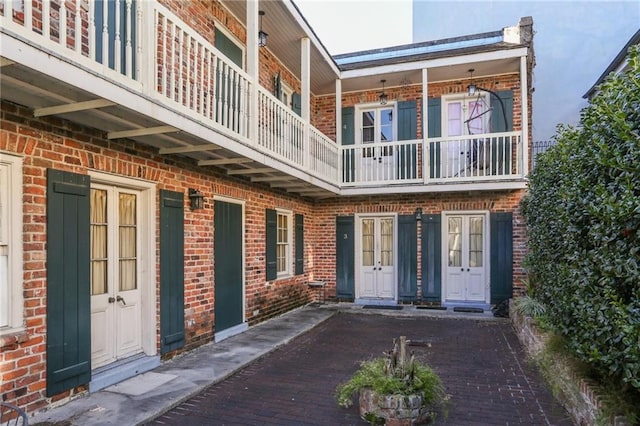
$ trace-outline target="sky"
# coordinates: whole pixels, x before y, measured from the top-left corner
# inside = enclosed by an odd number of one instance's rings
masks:
[[[504,27],[516,25],[522,16],[532,16],[534,21],[534,47],[536,58],[533,82],[535,90],[533,97],[533,140],[549,140],[556,132],[557,123],[578,125],[580,110],[588,104],[582,97],[588,90],[640,26],[640,0],[538,0],[532,1],[502,0],[447,0],[294,0],[320,39],[331,54],[343,53],[498,30]]]

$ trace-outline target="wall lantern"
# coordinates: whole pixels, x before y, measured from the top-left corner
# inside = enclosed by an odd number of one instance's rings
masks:
[[[422,214],[423,212],[421,207],[416,208],[414,215],[416,221],[420,221],[422,218]]]
[[[204,196],[199,190],[191,188],[189,188],[188,193],[188,194],[190,201],[190,206],[191,210],[199,210],[204,208]]]
[[[379,96],[380,104],[382,105],[386,105],[387,103],[388,98],[384,91],[384,87],[386,80],[384,79],[381,80],[382,86],[382,92]]]
[[[259,10],[259,17],[260,21],[259,24],[258,43],[259,47],[265,47],[267,43],[267,40],[268,34],[262,30],[262,18],[265,14],[265,12],[261,10],[260,12]]]

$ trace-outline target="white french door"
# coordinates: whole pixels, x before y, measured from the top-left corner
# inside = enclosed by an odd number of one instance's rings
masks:
[[[142,325],[140,271],[141,225],[141,195],[139,191],[99,184],[92,184],[90,205],[91,241],[91,322],[92,368],[96,368],[135,354],[142,351]]]
[[[456,215],[446,215],[445,225],[446,229],[446,251],[445,255],[446,267],[445,300],[449,301],[486,302],[486,287],[485,283],[486,271],[486,214],[474,214]]]
[[[395,299],[395,293],[395,220],[393,216],[385,216],[383,217],[364,217],[359,219],[360,238],[359,245],[359,298],[382,299]]]
[[[394,141],[395,134],[394,115],[394,106],[378,107],[380,106],[360,109],[359,122],[360,133],[359,144],[363,145],[359,159],[358,167],[356,172],[359,176],[359,180],[368,182],[384,180],[395,179],[397,172],[392,147],[382,146],[365,146],[368,145]]]
[[[480,96],[472,98],[453,98],[446,101],[444,115],[446,136],[450,138],[447,142],[447,148],[445,152],[445,160],[442,164],[444,177],[455,177],[466,174],[465,169],[472,166],[471,162],[482,154],[473,150],[484,149],[483,145],[478,146],[472,139],[467,138],[455,139],[455,136],[463,136],[487,133],[490,112],[490,108],[485,97]]]

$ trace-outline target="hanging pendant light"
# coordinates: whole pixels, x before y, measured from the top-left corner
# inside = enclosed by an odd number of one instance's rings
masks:
[[[261,10],[260,12],[259,10],[259,17],[260,21],[259,24],[258,43],[259,47],[265,47],[267,43],[267,40],[268,34],[262,30],[262,18],[265,14],[265,12]]]
[[[468,92],[468,96],[474,96],[476,90],[476,86],[473,82],[473,72],[476,70],[472,68],[467,71],[470,73],[470,83],[467,87]]]
[[[386,105],[387,103],[388,98],[385,92],[384,91],[384,87],[386,80],[384,79],[381,80],[382,86],[382,92],[379,96],[380,104],[382,105]]]

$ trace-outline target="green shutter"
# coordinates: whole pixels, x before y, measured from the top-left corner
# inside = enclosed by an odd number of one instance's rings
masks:
[[[270,209],[266,209],[266,241],[265,248],[266,270],[266,280],[269,281],[277,278],[277,214],[276,210]]]
[[[217,49],[231,60],[235,64],[242,69],[243,63],[243,53],[241,48],[234,42],[222,32],[217,28],[215,28],[214,39],[214,45]]]
[[[355,296],[355,276],[354,272],[355,264],[354,252],[355,248],[354,243],[354,216],[338,216],[336,219],[336,297],[339,299],[349,299],[353,300]]]
[[[274,95],[277,99],[281,99],[282,97],[282,90],[281,73],[279,70],[278,73],[273,79],[274,81]]]
[[[47,353],[47,388],[46,392],[49,397],[64,391],[90,382],[91,376],[90,257],[90,176],[48,169],[47,174]]]
[[[185,343],[184,320],[184,195],[180,192],[161,190],[160,195],[160,311],[161,353],[163,354],[183,347]]]
[[[492,112],[491,117],[492,127],[491,125],[492,132],[507,132],[513,130],[513,91],[509,90],[507,91],[500,91],[496,92],[497,98],[493,94],[491,97],[491,104]],[[503,111],[502,106],[504,106],[504,114]],[[505,116],[506,118],[506,124],[505,121]]]
[[[498,98],[494,95],[491,96],[491,106],[492,110],[491,119],[493,132],[508,132],[513,130],[513,92],[509,90],[496,92]],[[491,167],[488,174],[495,175],[501,175],[507,173],[511,170],[511,161],[512,143],[511,138],[499,138],[493,140],[491,146]]]
[[[421,266],[422,272],[422,299],[429,302],[441,302],[442,253],[441,224],[441,214],[429,214],[422,217],[422,235],[421,239],[422,245],[422,262]]]
[[[304,219],[303,215],[297,214],[295,216],[295,275],[299,275],[304,273]]]
[[[342,145],[355,145],[355,107],[346,107],[342,109]],[[355,151],[343,151],[343,182],[353,182],[355,179]]]
[[[491,304],[497,304],[504,300],[512,297],[513,269],[513,221],[512,212],[507,213],[490,213],[490,262]]]
[[[417,292],[417,223],[414,215],[400,215],[398,218],[398,293],[399,301],[415,301]]]
[[[398,102],[398,121],[397,125],[398,133],[398,140],[415,140],[417,137],[417,104],[416,100]],[[400,146],[398,152],[399,157],[397,161],[400,179],[415,179],[417,176],[417,164],[416,145],[410,146]]]
[[[433,98],[428,100],[428,138],[434,138],[441,137],[441,98]],[[441,175],[441,148],[440,143],[429,143],[429,153],[430,169],[429,178],[439,178]]]
[[[296,92],[295,91],[292,95],[292,101],[291,99],[292,104],[291,107],[294,112],[299,116],[301,116],[301,104],[302,100],[300,94]]]

